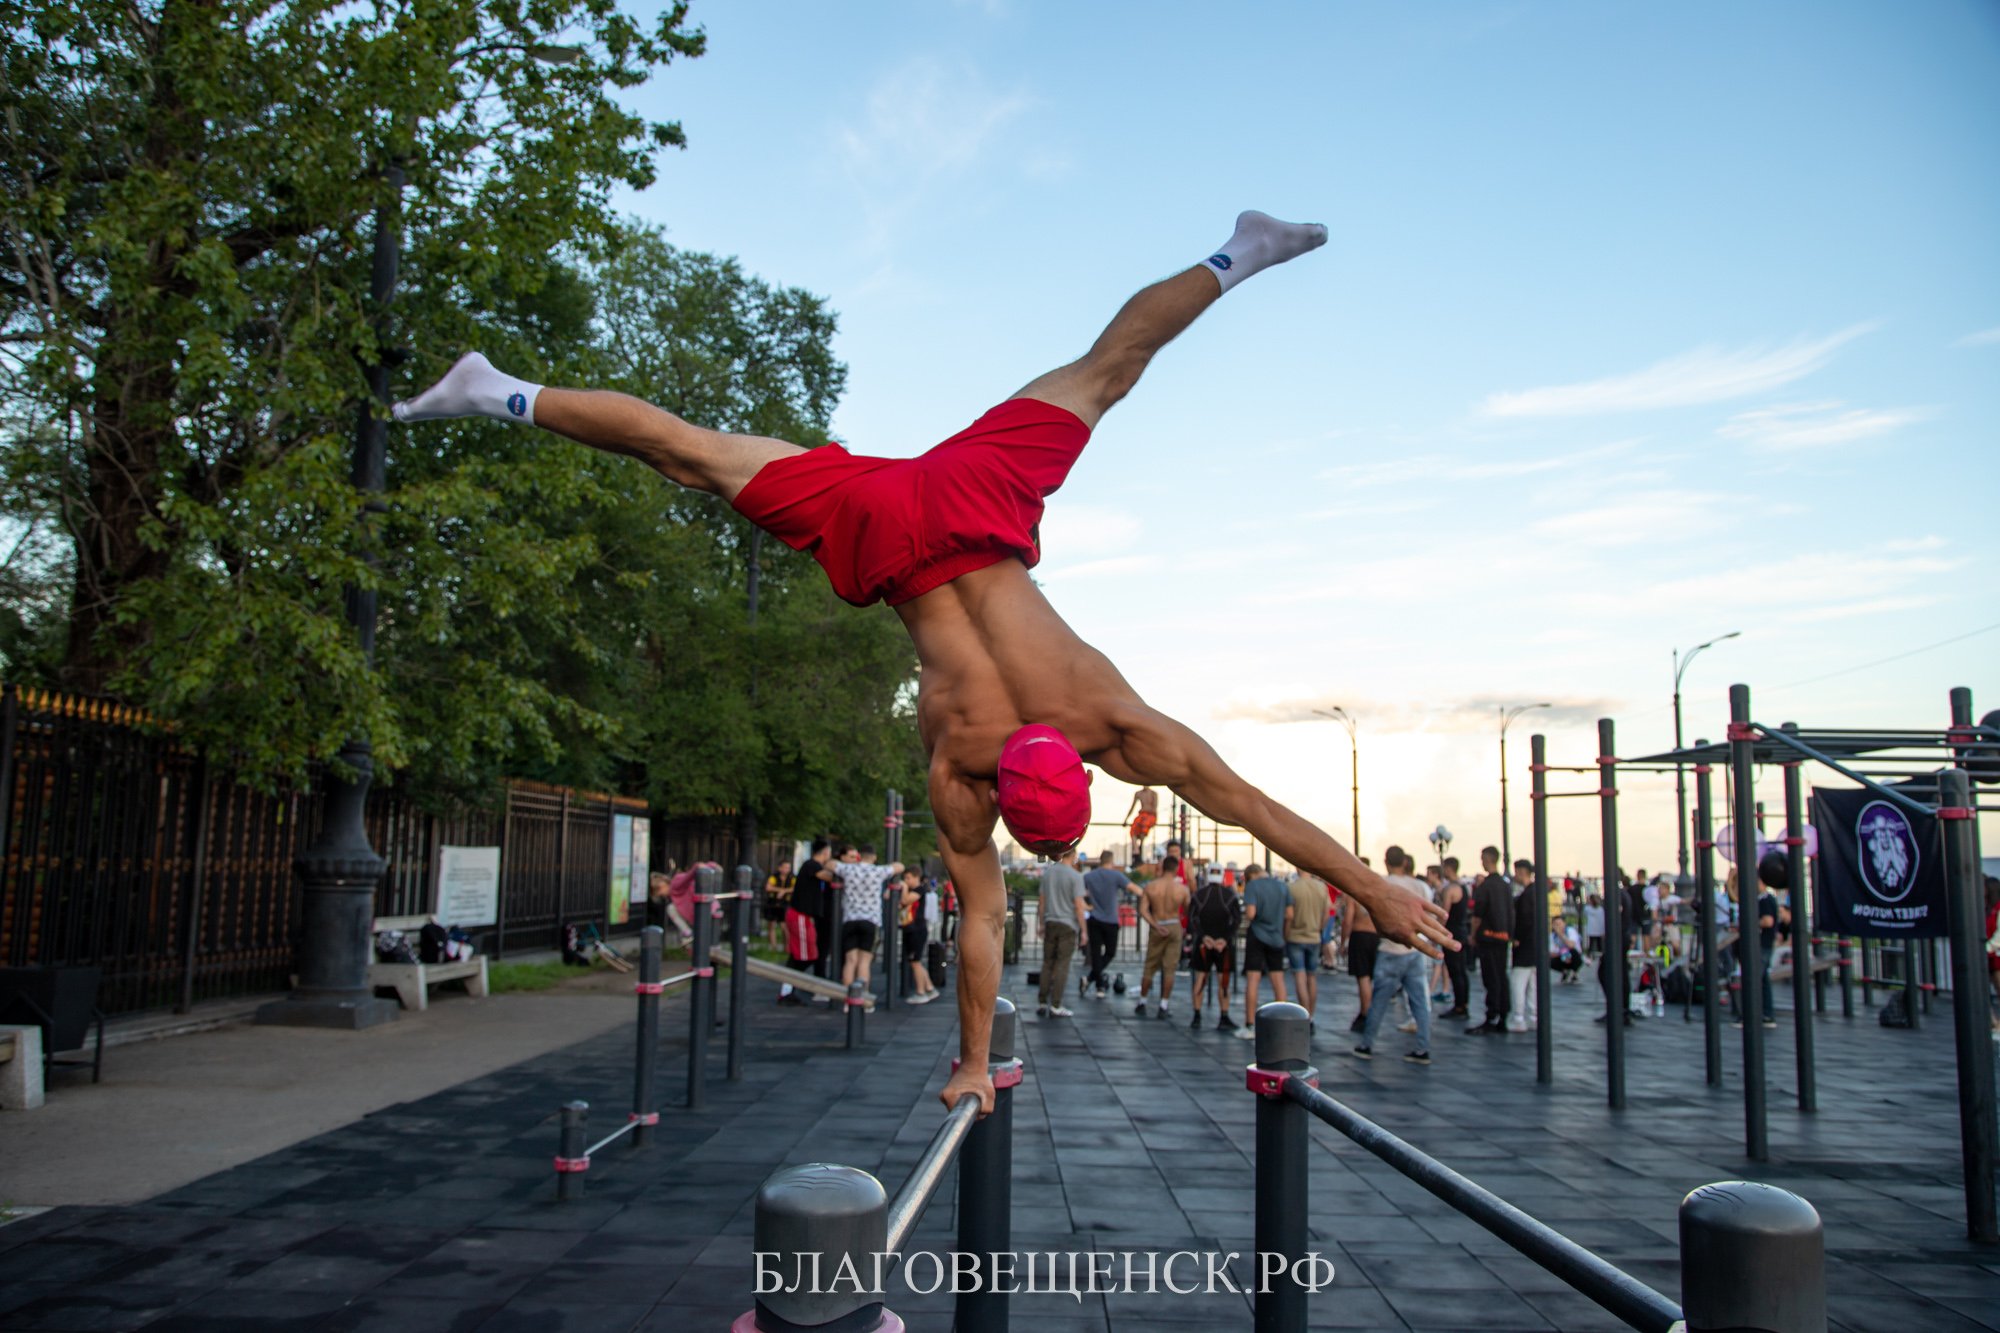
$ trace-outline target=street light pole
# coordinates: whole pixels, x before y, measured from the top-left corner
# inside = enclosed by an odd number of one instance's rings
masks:
[[[371,847],[365,824],[366,800],[374,769],[368,737],[351,734],[339,753],[336,769],[327,775],[322,830],[296,861],[303,891],[297,986],[284,998],[259,1008],[257,1023],[355,1030],[399,1018],[397,1002],[376,998],[366,980],[372,942],[376,887],[387,864]],[[390,365],[397,355],[388,349],[389,320],[400,257],[400,201],[406,177],[401,162],[393,159],[385,172],[387,195],[377,212],[369,294],[377,351],[365,370],[367,394],[359,409],[351,480],[370,511],[380,507],[376,498],[384,490]],[[345,589],[346,611],[366,662],[373,666],[378,598],[373,589],[355,583]]]
[[[1507,786],[1507,774],[1505,740],[1507,728],[1515,718],[1528,711],[1549,708],[1553,705],[1547,701],[1526,705],[1501,708],[1502,718],[1500,730],[1500,773],[1502,840],[1502,873],[1510,873],[1512,867]]]
[[[1716,644],[1739,636],[1741,631],[1733,631],[1700,644],[1683,654],[1677,648],[1674,655],[1673,700],[1674,728],[1674,747],[1677,754],[1682,748],[1682,724],[1681,679],[1687,667],[1700,652]],[[1675,767],[1676,773],[1678,860],[1677,889],[1684,892],[1689,868],[1688,823],[1684,765],[1677,760]]]
[[[1315,714],[1341,722],[1350,739],[1351,755],[1351,833],[1353,854],[1358,857],[1362,855],[1359,833],[1358,806],[1358,747],[1356,719],[1342,707],[1334,706],[1329,709],[1312,709]]]

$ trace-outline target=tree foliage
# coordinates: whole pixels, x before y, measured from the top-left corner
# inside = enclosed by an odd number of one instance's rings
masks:
[[[679,125],[647,122],[619,106],[616,94],[705,45],[680,2],[643,24],[604,0],[292,0],[259,4],[185,0],[0,1],[0,346],[11,406],[0,448],[0,590],[17,601],[0,625],[8,671],[121,694],[154,708],[203,749],[266,781],[299,781],[355,732],[370,737],[380,766],[426,793],[478,792],[504,772],[633,789],[674,810],[764,801],[773,825],[805,832],[911,770],[916,745],[901,694],[915,667],[891,617],[844,612],[807,559],[767,547],[759,625],[745,617],[746,527],[722,504],[678,493],[637,465],[493,422],[391,431],[387,491],[371,513],[349,479],[365,366],[409,347],[398,387],[413,389],[468,345],[529,378],[625,387],[710,426],[822,439],[845,373],[830,354],[833,316],[817,298],[748,278],[733,261],[682,254],[611,213],[610,193],[654,183],[658,149],[683,143]],[[387,207],[401,219],[402,285],[385,321],[367,296],[377,214]],[[377,657],[371,667],[344,620],[343,588],[373,586],[382,602]]]

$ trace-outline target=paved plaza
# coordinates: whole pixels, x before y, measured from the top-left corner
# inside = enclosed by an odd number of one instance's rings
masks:
[[[875,1170],[894,1190],[941,1115],[935,1096],[957,1045],[951,1004],[874,1014],[866,1052],[843,1051],[836,1014],[775,1008],[761,986],[744,1080],[725,1083],[718,1046],[705,1111],[668,1110],[654,1145],[605,1150],[581,1203],[553,1203],[554,1110],[572,1096],[590,1100],[600,1132],[621,1122],[630,1098],[631,1035],[625,1027],[407,1102],[130,1207],[62,1207],[0,1228],[0,1328],[99,1330],[719,1330],[751,1303],[751,1196],[767,1172],[784,1162],[837,1161]],[[1672,1012],[1631,1029],[1628,1110],[1605,1109],[1594,987],[1556,988],[1557,1085],[1536,1088],[1532,1035],[1468,1039],[1446,1024],[1430,1068],[1403,1063],[1401,1039],[1385,1034],[1372,1064],[1348,1056],[1353,983],[1331,978],[1317,1056],[1324,1089],[1670,1295],[1677,1295],[1675,1205],[1690,1187],[1745,1174],[1803,1193],[1826,1218],[1830,1306],[1837,1328],[1905,1333],[2000,1327],[2000,1254],[1963,1239],[1948,1012],[1942,1005],[1921,1033],[1881,1030],[1872,1011],[1820,1020],[1821,1111],[1807,1118],[1793,1110],[1790,1013],[1770,1036],[1772,1163],[1748,1170],[1733,1046],[1727,1087],[1702,1085],[1700,1030]],[[1212,1030],[1133,1016],[1130,998],[1077,1002],[1075,1020],[1038,1022],[1020,969],[1009,969],[1006,991],[1024,1003],[1021,1047],[1028,1071],[1016,1097],[1014,1232],[1017,1251],[1252,1251],[1250,1044]],[[1312,1300],[1315,1328],[1596,1330],[1620,1324],[1324,1126],[1313,1126],[1313,1234],[1339,1276]],[[1249,1327],[1244,1296],[1134,1294],[1015,1296],[1014,1326],[1045,1332]],[[685,1011],[676,1003],[664,1015],[663,1093],[677,1107],[684,1074]],[[892,1294],[912,1330],[947,1329],[950,1298]],[[950,1184],[919,1227],[915,1249],[951,1248]]]

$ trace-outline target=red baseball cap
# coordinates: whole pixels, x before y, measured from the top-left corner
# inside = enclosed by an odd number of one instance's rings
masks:
[[[1005,742],[998,765],[997,796],[1000,813],[1010,833],[1026,847],[1043,855],[1066,849],[1081,840],[1087,830],[1091,808],[1089,796],[1090,777],[1076,749],[1059,730],[1039,723],[1017,729]]]

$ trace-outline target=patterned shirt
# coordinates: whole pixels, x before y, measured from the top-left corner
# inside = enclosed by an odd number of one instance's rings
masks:
[[[864,921],[880,924],[882,917],[882,891],[891,874],[890,866],[877,863],[855,863],[839,862],[830,867],[839,878],[843,888],[842,913],[844,921]]]

